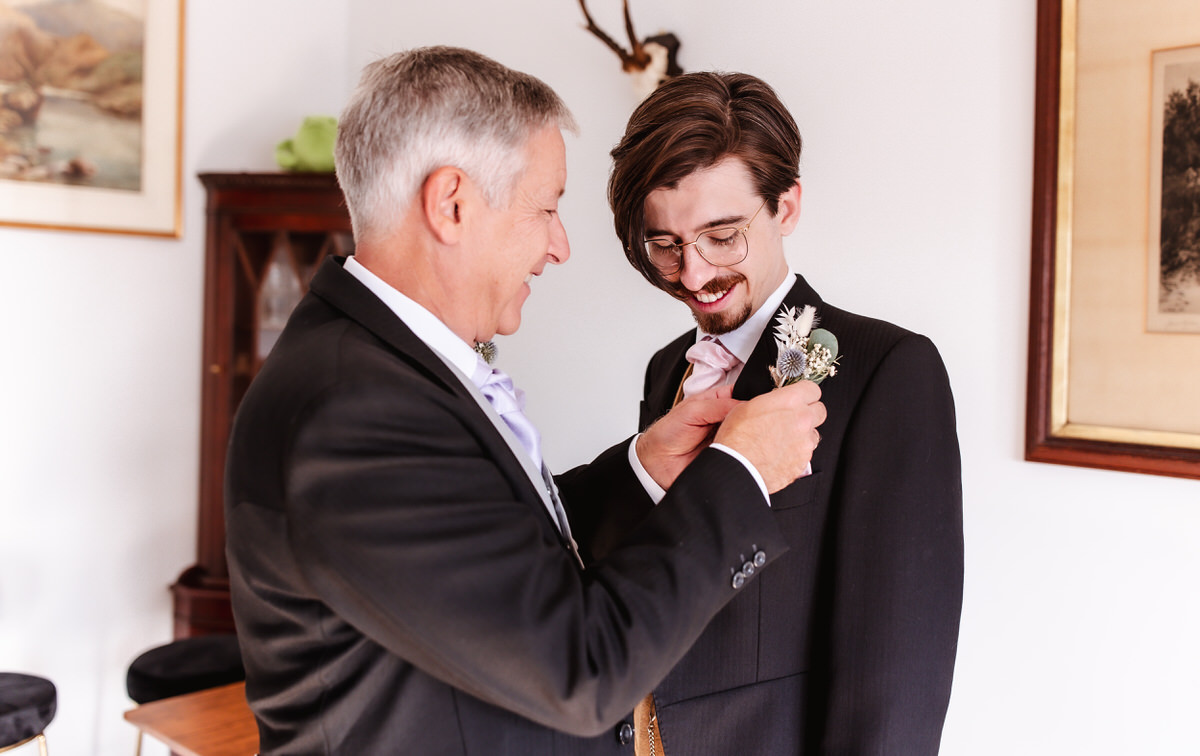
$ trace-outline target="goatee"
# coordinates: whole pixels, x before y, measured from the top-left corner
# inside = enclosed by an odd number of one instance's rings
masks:
[[[693,317],[699,327],[705,334],[720,335],[726,334],[738,328],[748,320],[752,313],[748,303],[743,309],[737,312],[703,313],[692,311]]]
[[[703,332],[713,335],[721,335],[731,332],[747,321],[753,312],[748,302],[742,309],[735,311],[726,311],[714,313],[702,313],[692,308],[693,318]],[[728,291],[746,280],[744,275],[734,273],[708,282],[700,291],[715,294]],[[667,290],[674,296],[686,302],[692,299],[693,293],[675,281]]]

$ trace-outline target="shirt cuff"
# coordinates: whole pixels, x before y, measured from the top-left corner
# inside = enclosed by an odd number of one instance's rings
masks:
[[[653,480],[640,461],[636,453],[636,443],[641,434],[637,434],[633,439],[628,448],[628,456],[630,465],[637,478],[652,501],[656,505],[665,497],[666,491]]]
[[[645,469],[636,453],[636,442],[640,435],[633,438],[628,448],[628,457],[630,465],[635,475],[652,501],[656,506],[665,497],[666,491],[658,485]],[[713,443],[711,448],[721,451],[729,455],[742,464],[752,476],[763,495],[765,501],[770,507],[770,498],[765,482],[753,464],[738,452],[731,448],[721,444]]]

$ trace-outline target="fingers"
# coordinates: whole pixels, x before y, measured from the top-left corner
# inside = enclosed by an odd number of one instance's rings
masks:
[[[728,398],[732,397],[733,388],[733,384],[726,384],[706,390],[683,401],[691,401],[699,399]]]
[[[717,432],[716,441],[736,450],[749,460],[761,474],[771,493],[788,485],[802,474],[820,440],[818,428],[826,418],[826,408],[820,400],[821,390],[813,382],[803,381],[773,391],[741,404],[733,410]]]
[[[822,393],[819,385],[811,381],[806,380],[802,380],[774,390],[768,395],[777,395],[786,396],[796,401],[811,404],[819,401]]]
[[[670,414],[675,414],[690,425],[714,425],[724,420],[731,410],[740,403],[732,398],[732,386],[723,386],[702,393],[686,399],[674,408]]]

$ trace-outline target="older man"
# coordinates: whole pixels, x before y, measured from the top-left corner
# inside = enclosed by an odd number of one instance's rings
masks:
[[[544,83],[465,50],[426,47],[369,65],[341,119],[336,165],[355,229],[356,255],[324,263],[243,401],[232,433],[226,481],[227,540],[234,610],[263,754],[558,754],[627,752],[631,726],[618,722],[685,652],[712,616],[787,549],[764,495],[791,483],[810,457],[824,412],[816,387],[800,387],[739,405],[718,391],[681,407],[631,445],[626,441],[571,477],[570,487],[602,505],[645,496],[627,455],[667,491],[659,507],[597,563],[582,567],[553,479],[544,471],[537,432],[521,412],[522,394],[480,358],[472,346],[517,330],[530,279],[569,258],[568,242],[556,208],[565,185],[564,129],[571,116]]]
[[[837,338],[842,352],[836,374],[821,383],[828,416],[807,475],[772,496],[772,513],[792,548],[770,571],[721,611],[688,654],[637,708],[638,752],[657,756],[740,755],[928,756],[937,752],[950,694],[962,597],[963,555],[960,468],[953,401],[945,368],[931,340],[888,323],[850,313],[826,303],[785,259],[783,241],[799,222],[801,187],[798,176],[801,141],[795,122],[772,88],[753,75],[701,72],[670,79],[636,109],[614,154],[609,191],[617,231],[630,261],[651,283],[688,306],[698,326],[654,354],[647,369],[642,414],[644,427],[667,412],[679,398],[713,385],[732,386],[735,399],[771,393],[779,350],[776,341],[779,312],[813,307],[820,326]],[[638,519],[637,501],[577,517],[581,546],[599,556]]]

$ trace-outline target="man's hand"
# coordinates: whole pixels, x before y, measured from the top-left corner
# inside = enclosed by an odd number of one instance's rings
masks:
[[[669,488],[676,478],[712,440],[718,426],[739,402],[731,398],[732,386],[722,386],[686,399],[648,428],[636,441],[636,452],[639,460],[650,475],[664,490]]]
[[[827,410],[820,401],[821,389],[812,381],[801,381],[776,389],[740,404],[729,413],[712,440],[737,451],[753,464],[763,478],[769,492],[774,493],[790,484],[801,475],[808,464],[820,438],[816,428],[824,422]]]

